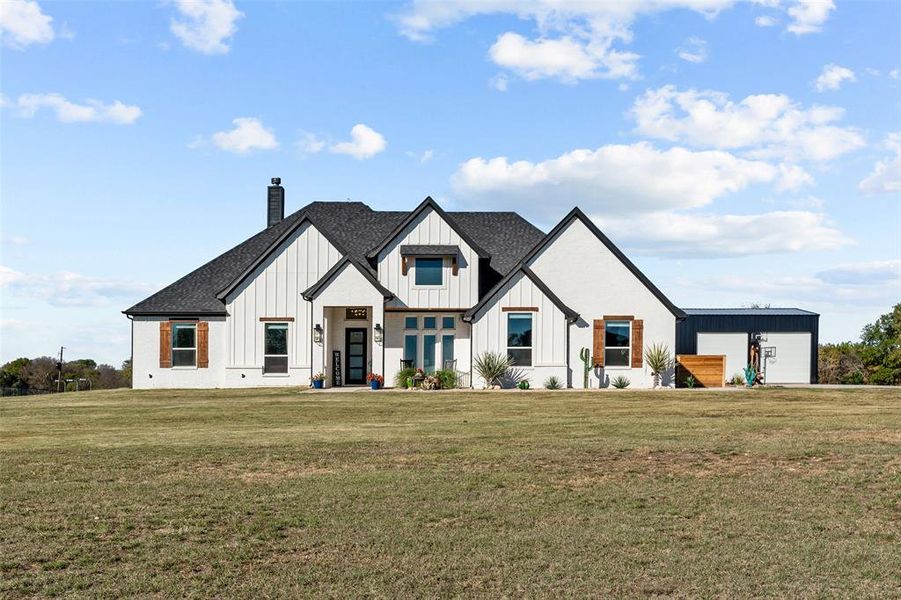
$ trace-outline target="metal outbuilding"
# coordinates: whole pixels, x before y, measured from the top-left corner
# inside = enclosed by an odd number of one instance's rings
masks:
[[[726,355],[726,379],[739,372],[750,362],[755,362],[764,375],[764,382],[772,384],[799,383],[817,383],[818,329],[819,314],[796,308],[686,308],[686,318],[677,323],[676,340],[676,354]]]

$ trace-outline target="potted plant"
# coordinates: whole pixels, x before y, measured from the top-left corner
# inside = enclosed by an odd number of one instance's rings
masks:
[[[375,373],[371,372],[367,374],[367,382],[369,383],[372,390],[376,390],[380,389],[383,385],[384,379],[382,375]]]
[[[313,389],[323,389],[324,385],[324,381],[326,380],[326,376],[322,373],[317,373],[311,377],[311,381]]]

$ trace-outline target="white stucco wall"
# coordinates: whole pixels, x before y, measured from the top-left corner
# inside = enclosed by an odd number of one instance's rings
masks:
[[[478,302],[478,256],[440,215],[431,209],[427,209],[385,248],[378,254],[378,280],[397,296],[393,304],[416,308],[469,308]],[[402,275],[400,245],[438,245],[458,245],[460,249],[458,260],[458,275],[452,275],[450,260],[444,259],[443,286],[415,286],[415,259],[410,256],[410,267],[406,276]]]
[[[671,354],[675,351],[675,317],[657,297],[578,219],[574,219],[540,254],[532,259],[528,265],[565,304],[580,314],[581,319],[570,328],[569,363],[572,369],[572,387],[582,387],[583,381],[579,350],[593,347],[593,319],[602,319],[606,315],[633,315],[644,322],[643,342],[645,350],[653,343],[667,344]],[[630,381],[632,387],[652,387],[652,376],[644,363],[642,368],[633,369],[628,367],[593,370],[588,387],[606,386],[614,376],[625,375]]]
[[[224,386],[223,376],[226,359],[226,326],[225,317],[209,318],[203,319],[209,322],[209,364],[208,368],[185,367],[159,368],[160,346],[160,322],[170,320],[164,317],[133,317],[133,387],[137,389],[162,388],[212,388]]]
[[[531,367],[516,367],[529,379],[531,387],[541,387],[549,376],[555,375],[565,387],[567,380],[566,353],[566,331],[568,326],[563,313],[525,274],[519,273],[498,292],[498,298],[475,316],[473,323],[473,356],[487,351],[507,353],[507,327],[509,311],[504,311],[503,307],[537,307],[539,311],[531,312],[533,332],[532,336],[533,352]],[[486,384],[477,374],[473,372],[473,386],[479,388]]]
[[[309,303],[302,298],[301,294],[320,279],[326,272],[340,260],[341,255],[327,239],[312,225],[304,224],[290,237],[233,292],[226,299],[226,308],[228,315],[228,369],[245,374],[254,368],[263,369],[263,326],[260,317],[291,317],[295,320],[289,325],[289,371],[303,371],[306,384],[311,364],[309,337],[311,330]]]
[[[370,312],[368,324],[369,358],[371,362],[371,370],[377,373],[384,373],[383,344],[375,341],[374,328],[375,324],[384,324],[384,297],[352,264],[346,264],[321,293],[313,301],[313,325],[320,324],[323,329],[323,342],[313,345],[312,371],[325,373],[330,378],[325,385],[331,385],[331,350],[339,350],[342,354],[342,365],[346,364],[344,353],[343,333],[344,329],[344,313],[340,310],[326,310],[335,307],[368,307]],[[359,321],[355,321],[349,326],[358,326]]]

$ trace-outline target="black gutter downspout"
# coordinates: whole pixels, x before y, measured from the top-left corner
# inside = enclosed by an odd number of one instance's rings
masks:
[[[135,376],[133,356],[134,354],[134,321],[132,316],[127,314],[127,318],[131,321],[131,330],[130,353],[130,363],[132,371],[131,380],[130,384],[132,389],[134,389],[134,380]]]

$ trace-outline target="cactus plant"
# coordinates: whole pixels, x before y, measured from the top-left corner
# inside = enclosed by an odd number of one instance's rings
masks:
[[[588,389],[589,385],[589,375],[593,362],[588,348],[582,348],[579,353],[580,358],[583,363],[583,388]]]
[[[747,387],[753,387],[754,383],[756,380],[757,373],[756,369],[752,364],[748,364],[744,369],[744,373]]]

